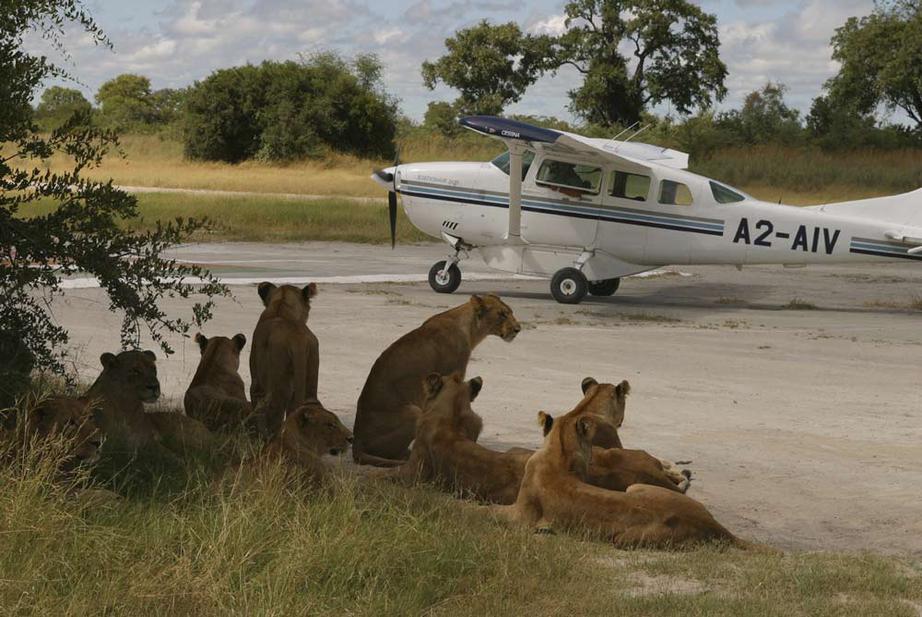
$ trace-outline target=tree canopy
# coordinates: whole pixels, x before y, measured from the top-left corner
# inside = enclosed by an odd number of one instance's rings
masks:
[[[76,114],[90,114],[92,110],[91,104],[78,89],[59,86],[51,86],[44,91],[36,109],[35,120],[43,130],[50,130],[59,127]]]
[[[605,125],[629,125],[640,120],[642,113],[648,105],[668,101],[681,114],[688,114],[696,107],[705,108],[725,97],[727,68],[719,57],[719,41],[716,17],[686,0],[571,0],[565,7],[567,31],[560,38],[559,63],[575,67],[583,77],[582,86],[570,92],[572,111],[589,122]],[[630,56],[622,54],[623,46],[630,46]]]
[[[842,64],[839,73],[827,83],[829,101],[854,107],[859,113],[870,114],[881,104],[889,108],[902,110],[915,122],[917,128],[922,128],[922,35],[922,4],[917,0],[900,0],[880,4],[871,15],[860,18],[852,17],[832,36],[833,58]]]
[[[78,0],[18,0],[0,10],[0,143],[7,144],[0,158],[0,302],[0,406],[8,406],[28,383],[32,368],[50,369],[63,373],[68,332],[52,318],[52,303],[62,292],[62,278],[79,272],[94,276],[108,296],[109,310],[122,314],[121,344],[130,348],[140,344],[142,329],[168,353],[164,332],[183,332],[210,316],[212,294],[227,292],[206,271],[160,258],[161,250],[183,240],[203,223],[186,219],[161,223],[151,232],[127,232],[119,223],[138,215],[136,199],[111,185],[82,179],[82,170],[98,164],[104,154],[118,143],[113,133],[93,127],[84,108],[46,136],[33,121],[30,99],[48,77],[68,77],[46,57],[33,55],[23,49],[24,34],[36,30],[62,52],[61,34],[65,25],[76,22],[100,45],[109,42]],[[169,316],[158,306],[164,297],[188,297],[199,292],[210,299],[191,307],[191,319]],[[57,153],[71,158],[74,168],[61,174],[48,171],[39,164]],[[204,281],[197,287],[183,282],[185,276]]]
[[[497,115],[509,104],[518,101],[526,90],[545,71],[554,66],[554,39],[545,35],[523,34],[518,25],[511,22],[495,26],[484,20],[474,26],[457,31],[455,35],[445,40],[447,53],[434,62],[425,61],[422,65],[422,77],[427,88],[434,89],[440,81],[461,92],[454,106],[457,113]]]

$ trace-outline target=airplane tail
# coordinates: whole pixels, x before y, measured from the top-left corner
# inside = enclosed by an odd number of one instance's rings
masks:
[[[911,192],[897,195],[813,206],[807,209],[825,212],[836,215],[849,216],[857,218],[871,219],[878,222],[890,222],[894,224],[894,231],[898,232],[903,227],[922,228],[922,188]]]

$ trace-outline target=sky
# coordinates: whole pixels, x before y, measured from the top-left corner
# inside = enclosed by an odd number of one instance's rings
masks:
[[[267,60],[297,59],[300,54],[332,49],[347,57],[366,52],[376,53],[385,65],[385,88],[399,99],[402,112],[420,121],[430,100],[453,100],[458,93],[442,85],[432,92],[423,85],[419,67],[424,59],[434,60],[444,53],[444,40],[458,30],[485,19],[495,23],[514,21],[529,32],[558,33],[563,30],[563,0],[268,0],[85,0],[86,7],[111,39],[114,49],[97,46],[76,28],[69,32],[64,42],[71,55],[69,70],[81,83],[71,85],[81,89],[91,101],[100,84],[120,73],[131,72],[149,76],[153,89],[187,86],[219,68]],[[738,108],[746,94],[771,81],[786,84],[788,104],[806,113],[825,80],[837,72],[837,64],[831,60],[830,36],[848,17],[866,15],[873,9],[873,0],[701,0],[698,4],[718,18],[722,58],[728,67],[727,96],[717,109]],[[559,73],[541,78],[507,112],[570,118],[567,92],[580,84],[576,70],[564,68]],[[30,37],[27,44],[35,50],[44,49],[37,37]],[[654,110],[669,115],[668,103]]]

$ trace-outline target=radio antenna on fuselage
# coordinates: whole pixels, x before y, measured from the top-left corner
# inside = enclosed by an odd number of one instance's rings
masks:
[[[652,125],[646,125],[641,128],[634,133],[626,139],[625,138],[625,142],[629,142],[630,141],[649,128]]]
[[[612,142],[616,142],[618,138],[622,136],[624,134],[630,131],[636,126],[638,125],[640,121],[635,121],[635,123],[624,129],[611,139]]]

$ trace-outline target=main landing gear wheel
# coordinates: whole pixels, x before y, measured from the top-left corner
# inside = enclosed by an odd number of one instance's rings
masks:
[[[577,304],[582,301],[588,290],[589,283],[583,273],[575,268],[564,268],[555,273],[551,281],[551,291],[552,295],[557,302],[565,304]]]
[[[588,284],[588,290],[591,295],[600,297],[613,295],[618,289],[620,285],[620,278],[614,278],[598,281],[590,281]]]
[[[446,270],[446,261],[443,260],[435,263],[429,271],[428,281],[432,289],[439,293],[453,293],[459,286],[461,282],[461,271],[456,264],[451,264]]]

